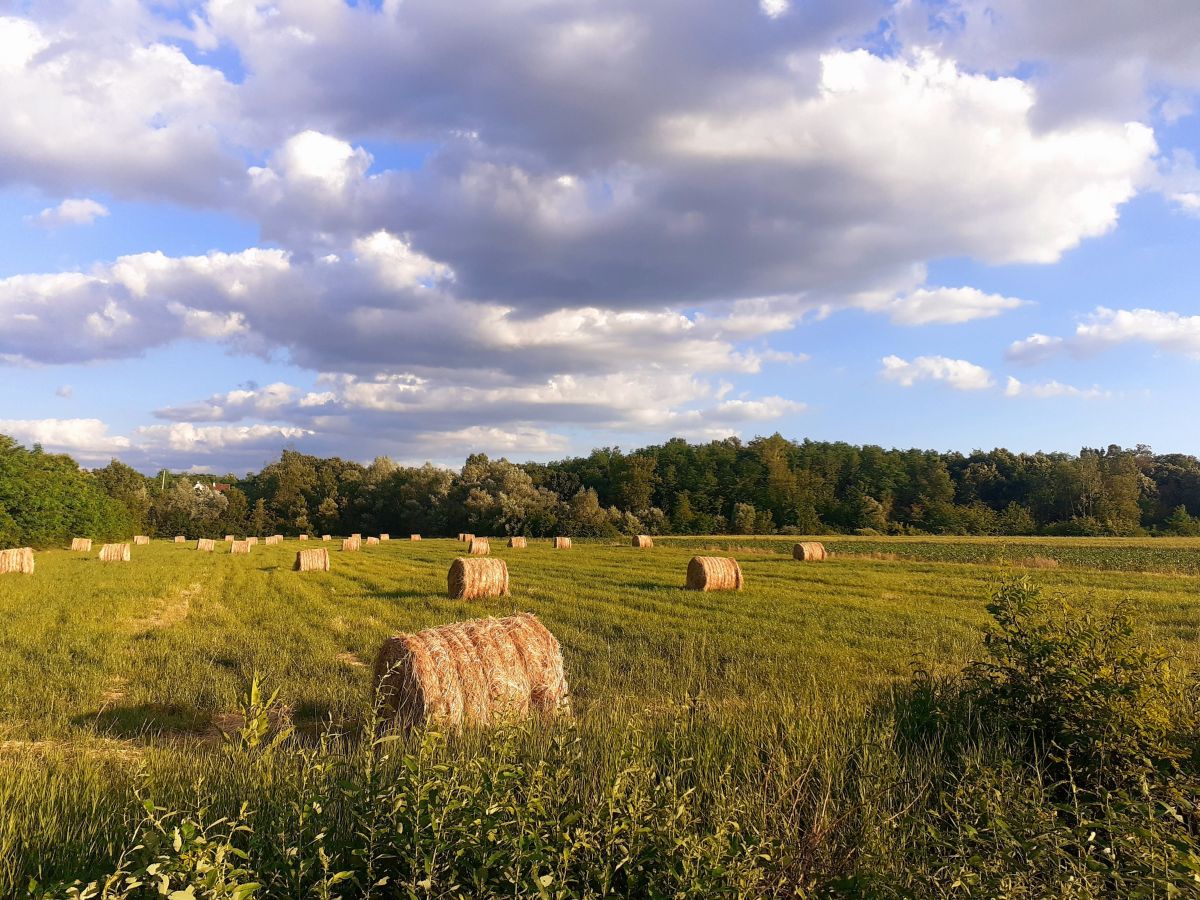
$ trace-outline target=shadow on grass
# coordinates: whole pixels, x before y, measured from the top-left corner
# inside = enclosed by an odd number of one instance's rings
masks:
[[[178,735],[182,734],[200,736],[209,726],[212,717],[206,712],[173,704],[148,703],[128,706],[116,706],[74,717],[71,722],[78,727],[90,728],[102,736],[125,739],[147,739],[170,734]]]

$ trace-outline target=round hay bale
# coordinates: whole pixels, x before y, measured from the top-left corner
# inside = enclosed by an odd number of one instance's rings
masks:
[[[323,534],[320,539],[324,542],[328,542],[332,541],[332,535],[328,534]]]
[[[235,540],[230,543],[230,555],[249,555],[252,544],[249,540]]]
[[[185,535],[178,535],[174,537],[174,543],[179,544],[187,543],[187,539]]]
[[[734,558],[708,557],[695,556],[690,560],[688,566],[686,588],[694,590],[705,591],[728,590],[742,590],[744,583],[743,576],[739,565]]]
[[[468,554],[476,556],[485,556],[490,554],[490,542],[484,538],[474,538],[470,543],[468,549]]]
[[[534,715],[546,721],[561,712],[569,712],[568,687],[559,643],[534,614],[524,613],[499,619],[488,618],[456,623],[387,639],[377,653],[373,671],[373,686],[380,726],[397,726],[406,730],[430,724],[456,731],[468,727],[487,727]]]
[[[203,552],[214,552],[215,548],[215,540],[211,539],[198,539],[196,549]]]
[[[465,533],[458,533],[457,540],[461,542],[464,541],[465,537]]]
[[[554,537],[552,540],[552,547],[557,550],[566,549],[571,549],[572,545],[571,538],[567,537]]]
[[[390,533],[381,533],[379,536],[379,542],[390,542]]]
[[[0,574],[33,574],[35,567],[33,548],[25,547],[0,550]]]
[[[460,539],[465,543],[470,544],[471,541],[475,540],[476,536],[472,533],[464,533]]]
[[[379,545],[380,543],[380,539],[374,536],[366,538],[365,543],[370,546]]]
[[[494,558],[460,558],[453,561],[447,576],[448,594],[451,599],[471,599],[500,596],[509,595],[509,577],[506,564],[503,560]]]
[[[794,559],[804,561],[821,561],[826,559],[827,553],[822,543],[813,541],[797,542],[793,548],[793,555]]]
[[[301,572],[316,571],[330,572],[330,559],[328,550],[323,548],[296,551],[297,552],[293,570]]]
[[[258,544],[258,537],[254,536],[247,538],[247,540],[250,546],[254,546]]]
[[[133,538],[133,543],[140,546],[149,545],[150,541],[149,536],[143,535],[135,535]]]
[[[264,540],[264,545],[278,545],[283,543],[284,539],[283,535],[277,535],[267,536]]]
[[[309,540],[309,535],[307,534],[302,534],[298,536],[298,540],[301,541],[305,541],[305,542]]]
[[[70,547],[71,551],[82,552],[90,552],[92,549],[92,540],[84,538],[73,538]]]
[[[654,545],[651,537],[644,535],[638,535],[633,537],[632,542],[632,547],[643,549],[653,548]]]
[[[410,541],[421,541],[423,537],[419,534],[410,534]]]
[[[527,548],[527,538],[522,536],[520,537],[510,537],[508,541],[508,547],[516,549],[523,549]]]
[[[236,539],[235,535],[229,534],[224,536],[224,541],[228,543],[232,542]]]
[[[359,539],[352,537],[341,540],[341,550],[344,552],[356,552],[360,550],[361,544]]]
[[[360,533],[353,533],[350,538],[360,541],[362,540],[362,534]]]
[[[103,545],[97,557],[102,561],[109,562],[121,561],[126,562],[131,560],[130,544],[126,543],[120,543],[118,544],[107,544]]]

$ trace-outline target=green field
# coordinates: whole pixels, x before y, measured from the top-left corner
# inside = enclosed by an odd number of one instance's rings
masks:
[[[445,599],[445,575],[462,545],[450,540],[395,541],[348,554],[334,549],[331,573],[293,573],[296,540],[238,558],[160,541],[134,549],[130,564],[101,564],[92,553],[38,552],[35,576],[0,576],[0,895],[61,893],[69,882],[104,876],[161,821],[168,837],[179,820],[235,817],[247,830],[228,839],[248,854],[241,881],[261,884],[257,896],[654,896],[654,885],[670,885],[664,896],[887,893],[980,895],[1008,883],[1011,896],[1034,896],[1060,876],[1037,868],[989,874],[963,832],[961,858],[930,864],[928,822],[918,817],[941,787],[943,759],[897,751],[881,709],[916,668],[949,675],[981,654],[988,597],[1003,579],[1026,573],[1046,591],[1106,611],[1127,600],[1143,641],[1169,653],[1178,672],[1200,670],[1200,540],[946,539],[831,539],[826,563],[793,562],[788,538],[665,538],[650,550],[587,541],[560,552],[535,539],[525,551],[492,546],[510,567],[511,597],[470,603]],[[544,734],[533,729],[371,746],[369,665],[384,637],[454,620],[534,611],[561,641],[576,719]],[[239,730],[239,706],[254,675],[280,694],[269,721],[293,723],[295,734],[269,750],[227,743],[220,734]],[[739,558],[746,577],[744,592],[703,594],[681,590],[689,557],[720,548]]]

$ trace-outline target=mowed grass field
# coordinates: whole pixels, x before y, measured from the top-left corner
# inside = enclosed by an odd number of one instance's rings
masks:
[[[446,599],[446,571],[464,547],[454,540],[395,541],[345,553],[330,543],[331,573],[293,573],[296,550],[322,544],[292,540],[235,558],[221,541],[214,554],[160,540],[132,550],[132,563],[101,564],[92,553],[38,552],[35,576],[0,576],[0,895],[96,874],[113,864],[148,795],[157,802],[206,793],[198,782],[219,782],[226,749],[219,732],[237,730],[238,702],[257,673],[296,728],[296,753],[333,731],[351,743],[370,731],[370,663],[379,644],[390,635],[474,617],[533,611],[560,640],[577,721],[597,734],[689,705],[708,709],[716,746],[762,748],[763,734],[783,723],[820,742],[819,724],[867,710],[894,683],[907,680],[915,667],[950,673],[980,654],[987,598],[1004,577],[1028,573],[1045,591],[1105,609],[1127,600],[1147,641],[1170,652],[1184,668],[1200,666],[1200,541],[826,539],[830,560],[805,564],[790,559],[792,538],[661,538],[647,551],[616,543],[577,541],[572,550],[556,551],[540,538],[521,551],[493,540],[491,554],[508,562],[512,596],[468,602]],[[736,556],[747,586],[742,592],[697,593],[683,590],[687,561],[695,554]],[[234,806],[227,784],[203,802]]]

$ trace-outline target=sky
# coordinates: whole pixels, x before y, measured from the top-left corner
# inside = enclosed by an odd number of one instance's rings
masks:
[[[587,453],[591,448],[767,434],[932,449],[1076,450],[1084,446],[1149,444],[1161,452],[1200,452],[1194,388],[1200,369],[1200,7],[1194,0],[1114,3],[958,0],[278,0],[0,0],[0,366],[0,432],[98,466],[115,456],[143,470],[250,471],[290,448],[314,454],[456,465],[472,451],[524,461]]]

